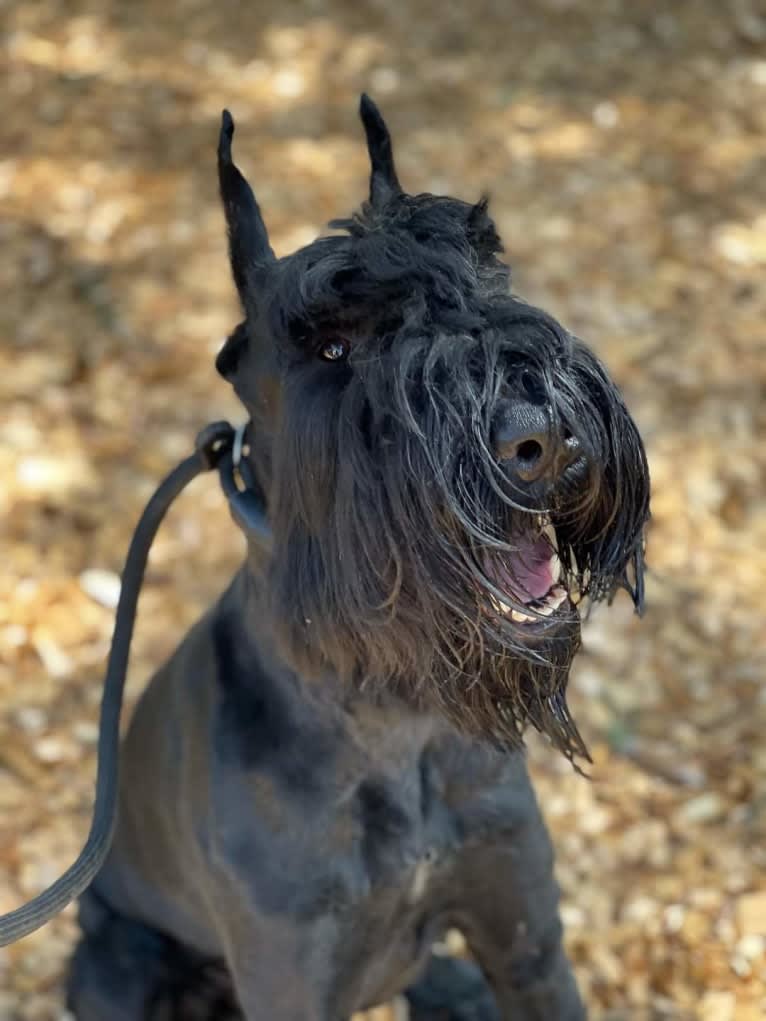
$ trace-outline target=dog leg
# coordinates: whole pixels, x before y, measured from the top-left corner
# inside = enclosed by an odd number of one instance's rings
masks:
[[[500,1021],[500,1014],[493,992],[480,968],[473,962],[449,956],[432,954],[424,973],[417,983],[406,992],[409,1008],[410,1021]]]
[[[113,912],[89,890],[80,901],[80,920],[84,934],[75,951],[70,969],[67,991],[67,1007],[78,1021],[245,1021],[233,997],[231,982],[222,964],[201,959],[154,929]]]
[[[310,924],[299,928],[274,916],[267,926],[251,926],[249,920],[228,919],[227,936],[232,950],[227,961],[233,979],[234,987],[246,1021],[340,1021],[340,1015],[332,1005],[332,971],[328,960],[334,940],[324,931],[316,931]]]
[[[571,968],[562,947],[560,922],[552,920],[548,927],[534,926],[531,934],[521,923],[517,924],[515,935],[503,946],[499,941],[500,926],[488,928],[475,941],[477,955],[485,968],[498,1000],[501,1016],[506,1021],[584,1021],[586,1014]]]
[[[562,928],[558,911],[559,891],[553,873],[553,853],[550,840],[536,804],[532,799],[533,809],[502,845],[477,848],[472,854],[463,882],[464,903],[468,906],[465,917],[456,923],[464,932],[472,952],[484,971],[495,992],[503,1021],[584,1021],[586,1015],[571,968],[562,945]]]

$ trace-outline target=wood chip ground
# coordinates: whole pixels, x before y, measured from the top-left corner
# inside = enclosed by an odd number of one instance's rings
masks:
[[[216,192],[214,153],[219,109],[228,104],[239,121],[237,157],[255,182],[279,253],[304,243],[364,195],[367,167],[354,105],[362,88],[376,96],[393,126],[401,178],[411,190],[447,191],[472,199],[489,191],[521,294],[546,307],[593,345],[619,380],[648,443],[654,487],[647,617],[638,622],[624,597],[592,614],[573,682],[573,707],[595,755],[589,782],[533,740],[531,766],[556,841],[569,948],[596,1021],[754,1021],[766,1017],[766,399],[766,20],[757,0],[660,5],[646,0],[553,0],[463,4],[297,0],[276,4],[29,1],[0,4],[0,248],[0,517],[3,535],[0,586],[0,910],[9,910],[50,882],[76,855],[91,806],[96,714],[120,562],[140,508],[163,473],[186,452],[199,425],[238,411],[212,366],[215,352],[237,316]],[[155,547],[142,603],[128,686],[129,701],[225,581],[243,553],[213,478],[200,481],[174,510]],[[0,1020],[62,1021],[61,979],[75,930],[69,911],[43,931],[0,953]],[[402,1016],[396,1004],[369,1014],[378,1021]]]

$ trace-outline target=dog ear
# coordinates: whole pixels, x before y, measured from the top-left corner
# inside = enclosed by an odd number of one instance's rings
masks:
[[[228,232],[230,257],[232,272],[243,306],[247,307],[249,297],[252,301],[251,285],[253,272],[275,261],[275,256],[269,244],[268,235],[258,204],[250,186],[233,161],[231,149],[234,130],[234,121],[229,111],[223,110],[218,146],[218,169],[220,193],[224,208]]]
[[[488,258],[504,250],[494,222],[488,213],[489,197],[485,194],[477,203],[472,206],[469,212],[466,224],[466,230],[469,241],[482,258]]]
[[[370,187],[370,201],[373,206],[383,205],[391,198],[402,193],[395,169],[390,134],[381,114],[376,105],[366,93],[361,94],[359,113],[365,130],[371,164]]]

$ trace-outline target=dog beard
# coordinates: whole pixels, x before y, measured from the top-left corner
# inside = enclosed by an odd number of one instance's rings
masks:
[[[359,346],[346,365],[300,362],[287,373],[269,504],[274,530],[270,583],[277,640],[283,656],[304,674],[319,676],[330,668],[352,684],[399,694],[418,707],[438,709],[462,730],[505,747],[518,746],[527,723],[545,733],[568,758],[588,755],[565,701],[570,665],[580,645],[581,600],[609,598],[619,586],[629,589],[638,609],[642,600],[643,529],[648,516],[648,472],[640,437],[616,389],[594,356],[541,312],[510,303],[502,332],[428,337],[403,329]],[[499,400],[516,396],[522,379],[527,400],[531,393],[551,409],[551,428],[576,436],[581,454],[548,489],[521,488],[509,478],[491,449],[492,419]]]

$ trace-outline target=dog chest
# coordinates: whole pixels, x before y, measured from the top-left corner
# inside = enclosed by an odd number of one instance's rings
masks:
[[[379,735],[366,734],[360,743],[358,731],[334,730],[334,740],[296,740],[296,744],[247,768],[229,759],[214,759],[213,811],[216,854],[220,866],[237,877],[237,882],[258,910],[291,914],[306,919],[361,910],[365,904],[383,894],[396,900],[398,913],[414,908],[425,917],[441,910],[451,897],[450,874],[464,847],[509,827],[519,805],[512,764],[448,732],[435,735],[418,723],[407,741],[378,742]]]

